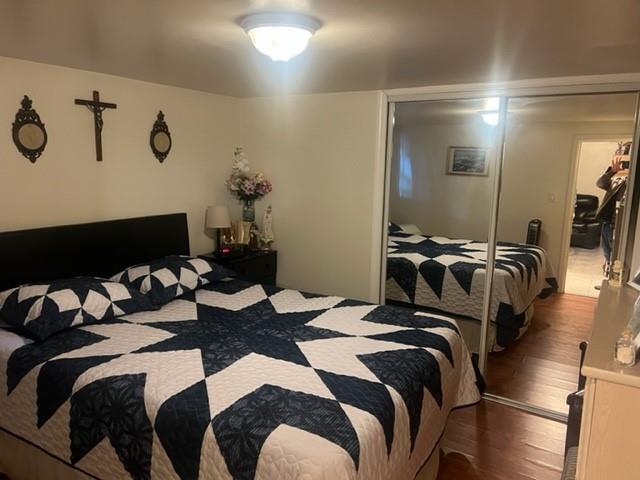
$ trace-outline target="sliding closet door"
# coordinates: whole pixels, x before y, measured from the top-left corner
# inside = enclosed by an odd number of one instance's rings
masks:
[[[388,254],[387,258],[386,301],[455,317],[471,350],[478,353],[481,334],[487,250],[499,139],[498,98],[475,99],[396,103],[393,120],[392,148],[390,165]]]
[[[633,139],[637,97],[635,93],[621,93],[508,98],[508,103],[497,227],[497,247],[489,317],[491,321],[489,332],[486,376],[488,393],[504,397],[554,412],[567,413],[566,396],[577,388],[580,356],[579,343],[589,337],[590,325],[606,263],[605,254],[612,250],[611,259],[616,259],[623,213],[619,211],[624,196],[621,192],[611,203],[606,194],[629,173],[624,158],[603,177],[617,151],[624,153],[625,143]]]

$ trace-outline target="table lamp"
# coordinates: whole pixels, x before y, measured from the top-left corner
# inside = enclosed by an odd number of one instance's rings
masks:
[[[222,244],[221,229],[231,228],[228,206],[208,206],[206,213],[205,227],[208,229],[216,229],[216,252],[219,254],[224,254],[229,252],[230,250],[228,246]]]

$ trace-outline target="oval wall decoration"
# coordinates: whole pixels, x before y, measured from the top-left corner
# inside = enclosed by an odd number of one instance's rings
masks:
[[[12,134],[13,140],[19,152],[33,163],[41,156],[46,146],[48,139],[44,123],[42,123],[38,113],[32,107],[32,101],[26,94],[21,101],[21,107],[16,114],[14,123],[12,125]]]
[[[157,117],[150,134],[150,145],[153,153],[161,164],[166,158],[171,150],[172,144],[171,136],[167,125],[164,120],[164,113],[160,110]]]

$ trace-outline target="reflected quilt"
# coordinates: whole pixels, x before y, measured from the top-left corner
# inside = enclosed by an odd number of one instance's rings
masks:
[[[389,234],[387,264],[386,298],[392,300],[435,309],[444,312],[481,320],[486,272],[487,243],[443,237],[419,235],[397,231]],[[530,316],[526,314],[536,297],[544,298],[557,290],[557,282],[545,250],[537,246],[500,242],[497,247],[492,296],[490,307],[490,318],[495,327],[495,350],[504,348],[524,334],[529,325]]]
[[[231,280],[216,282],[186,294],[156,311],[141,312],[94,325],[70,328],[36,344],[8,327],[0,328],[0,428],[34,444],[72,466],[98,478],[265,479],[286,478],[330,479],[412,479],[438,443],[451,409],[479,401],[472,364],[454,321],[444,316],[421,313],[409,309],[382,306]]]

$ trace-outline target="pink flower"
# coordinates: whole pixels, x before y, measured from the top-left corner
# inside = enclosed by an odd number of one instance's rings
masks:
[[[232,194],[241,200],[253,200],[258,199],[271,192],[272,190],[272,184],[260,173],[250,176],[244,173],[234,172],[226,182],[227,187]]]

